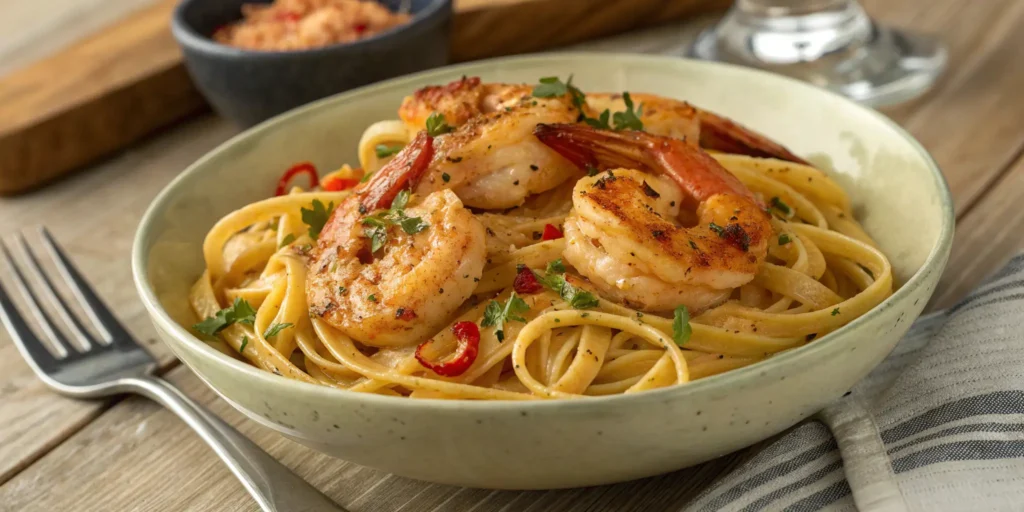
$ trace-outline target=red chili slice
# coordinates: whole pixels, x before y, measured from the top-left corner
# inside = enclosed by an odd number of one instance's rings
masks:
[[[344,178],[330,177],[330,178],[323,180],[321,184],[323,190],[332,192],[348,190],[355,187],[359,183],[359,179],[348,179]]]
[[[537,293],[542,290],[542,286],[538,281],[536,276],[530,268],[525,265],[520,265],[516,276],[513,285],[515,292],[521,295],[528,295]]]
[[[466,372],[476,359],[478,355],[480,338],[480,332],[478,327],[474,322],[462,321],[452,325],[452,331],[459,343],[458,348],[455,353],[447,362],[435,362],[428,360],[421,351],[433,340],[428,340],[420,344],[415,352],[415,356],[419,363],[440,376],[451,377],[458,376]]]
[[[294,176],[305,173],[309,175],[310,183],[310,188],[318,187],[319,183],[318,173],[314,165],[309,162],[304,162],[294,165],[285,172],[278,181],[275,196],[281,196],[287,194],[287,186]]]
[[[563,234],[558,228],[551,224],[546,224],[543,231],[542,240],[545,241],[553,240],[563,238]]]

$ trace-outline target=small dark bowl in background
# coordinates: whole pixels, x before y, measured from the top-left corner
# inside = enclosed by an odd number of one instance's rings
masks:
[[[447,64],[449,56],[449,30],[452,8],[452,0],[411,0],[412,19],[409,23],[359,41],[304,50],[286,51],[253,51],[223,45],[214,41],[210,37],[217,27],[241,19],[241,5],[255,0],[182,0],[172,16],[172,31],[183,51],[187,69],[199,90],[220,114],[245,127],[252,125],[298,106],[353,88],[386,79]],[[390,9],[397,10],[403,0],[380,0]]]

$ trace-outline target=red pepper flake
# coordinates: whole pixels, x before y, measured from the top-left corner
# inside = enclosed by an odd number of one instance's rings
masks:
[[[563,234],[558,228],[551,224],[546,224],[543,231],[542,238],[543,241],[555,240],[558,239],[563,238]]]
[[[278,181],[275,193],[276,196],[281,196],[286,194],[288,185],[292,178],[299,174],[309,174],[310,188],[316,188],[319,184],[318,174],[315,166],[309,162],[303,162],[298,164],[294,165],[285,172]]]
[[[296,22],[302,20],[302,14],[292,11],[283,11],[275,14],[275,19],[279,21]]]
[[[542,287],[533,271],[525,265],[519,265],[517,268],[517,274],[514,280],[513,287],[516,293],[523,295],[528,295],[537,293],[541,291]]]
[[[363,23],[359,23],[353,26],[353,28],[356,33],[356,34],[360,35],[364,33],[368,28],[367,24]]]
[[[353,188],[359,183],[359,180],[334,177],[330,177],[322,182],[322,186],[323,190],[332,192],[348,190],[348,189]]]
[[[455,377],[465,373],[477,358],[479,349],[480,335],[479,327],[474,322],[462,321],[452,325],[452,331],[459,343],[458,348],[453,356],[446,362],[434,362],[427,359],[422,353],[424,348],[433,341],[428,340],[418,346],[415,353],[416,358],[420,364],[441,376],[450,377]]]
[[[407,321],[410,321],[417,318],[415,311],[411,309],[401,308],[396,309],[396,319]]]

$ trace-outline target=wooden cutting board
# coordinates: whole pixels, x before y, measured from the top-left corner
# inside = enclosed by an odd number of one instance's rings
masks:
[[[0,79],[0,196],[22,193],[106,156],[147,135],[208,108],[186,73],[179,50],[169,31],[169,19],[177,0],[157,0],[156,3],[44,60]],[[542,50],[726,8],[730,0],[456,0],[452,37],[452,60],[461,61]]]

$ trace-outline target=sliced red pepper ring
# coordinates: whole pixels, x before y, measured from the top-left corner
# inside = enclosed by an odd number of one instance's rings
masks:
[[[547,241],[552,240],[563,238],[563,234],[558,228],[551,224],[546,224],[543,231],[542,238],[543,241]]]
[[[287,194],[287,188],[289,183],[296,175],[305,173],[309,175],[310,185],[311,190],[319,185],[319,180],[317,171],[314,165],[309,162],[303,162],[294,165],[287,170],[278,181],[275,193],[276,196],[281,196]]]
[[[542,290],[542,286],[533,271],[527,265],[519,265],[517,268],[517,274],[514,280],[513,285],[515,292],[521,295],[528,295],[537,293]]]
[[[478,355],[480,339],[480,331],[476,323],[467,321],[456,322],[452,327],[452,331],[458,341],[458,347],[453,356],[443,362],[432,362],[423,353],[424,348],[430,344],[433,340],[428,340],[420,344],[416,349],[415,356],[419,363],[440,376],[455,377],[464,374],[475,361]]]

